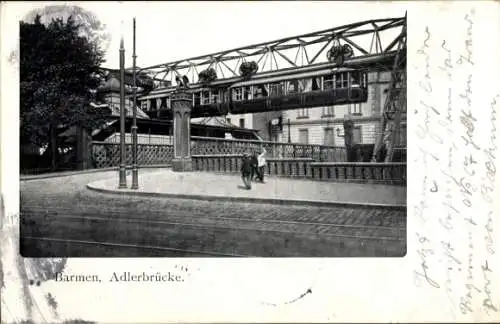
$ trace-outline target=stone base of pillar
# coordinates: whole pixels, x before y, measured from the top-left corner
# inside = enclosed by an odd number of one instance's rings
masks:
[[[193,160],[189,158],[187,159],[173,159],[172,162],[172,170],[175,172],[189,172],[193,171],[192,161]]]

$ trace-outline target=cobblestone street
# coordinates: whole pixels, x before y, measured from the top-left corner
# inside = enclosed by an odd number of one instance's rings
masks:
[[[136,256],[289,256],[297,257],[404,256],[406,249],[406,211],[393,209],[358,206],[328,206],[320,207],[283,205],[229,201],[209,201],[161,197],[138,197],[106,194],[88,190],[85,184],[104,179],[117,180],[117,171],[109,171],[21,182],[21,217],[22,255],[51,257],[70,256],[94,257],[107,256],[131,257]],[[155,169],[143,169],[140,174],[145,177],[154,175]]]

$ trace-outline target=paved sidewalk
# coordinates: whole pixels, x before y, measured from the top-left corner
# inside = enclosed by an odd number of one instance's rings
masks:
[[[93,182],[86,185],[90,189],[102,192],[131,195],[161,196],[209,200],[225,200],[278,203],[285,204],[291,203],[311,205],[369,205],[389,207],[406,208],[406,187],[375,184],[367,184],[324,182],[317,181],[281,178],[266,178],[266,183],[253,182],[250,190],[245,189],[239,176],[231,174],[222,174],[203,172],[190,172],[176,173],[169,169],[164,171],[139,174],[139,190],[117,188],[118,182],[116,178]],[[130,189],[130,178],[128,184]]]

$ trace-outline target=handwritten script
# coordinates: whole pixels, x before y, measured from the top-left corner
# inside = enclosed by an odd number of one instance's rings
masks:
[[[458,34],[459,41],[452,44],[448,37],[434,33],[429,25],[422,29],[420,37],[422,41],[415,54],[418,61],[419,106],[414,110],[414,118],[417,122],[414,132],[417,138],[417,157],[415,161],[423,168],[418,187],[419,197],[412,207],[418,227],[416,235],[413,239],[416,246],[417,257],[414,269],[414,284],[423,289],[437,289],[446,294],[452,316],[473,314],[480,308],[488,317],[499,311],[499,298],[493,294],[492,281],[496,270],[492,265],[493,258],[497,258],[493,233],[495,224],[494,198],[495,192],[497,146],[496,141],[496,112],[500,102],[500,94],[489,94],[488,98],[476,96],[474,91],[481,82],[477,82],[475,72],[477,61],[474,45],[475,21],[475,9],[470,9],[464,13],[454,33]]]

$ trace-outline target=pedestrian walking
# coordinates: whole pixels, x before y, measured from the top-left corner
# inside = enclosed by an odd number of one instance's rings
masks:
[[[258,177],[261,182],[264,183],[264,175],[265,171],[266,161],[265,157],[266,151],[263,147],[262,150],[260,154],[259,154],[257,158],[258,166]]]
[[[258,163],[257,151],[253,151],[253,153],[251,157],[251,178],[250,176],[251,181],[254,181],[255,178],[259,176]]]
[[[251,171],[252,173],[251,159],[248,153],[243,154],[241,170],[242,178],[242,179],[246,188],[247,189],[251,189]]]

